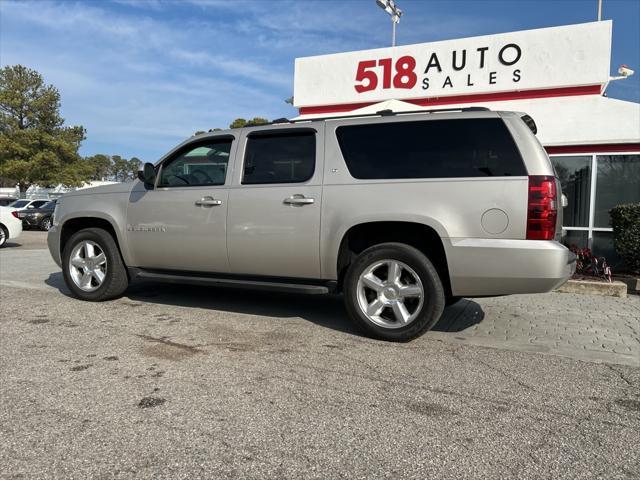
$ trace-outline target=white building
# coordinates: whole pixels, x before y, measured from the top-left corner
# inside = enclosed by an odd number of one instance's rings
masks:
[[[95,187],[117,183],[112,181],[92,181],[79,187],[67,187],[61,184],[53,187],[43,187],[36,185],[30,186],[25,193],[25,198],[30,199],[50,199],[52,200],[60,197],[65,193],[76,190]],[[7,196],[16,198],[20,198],[20,190],[18,186],[8,188],[0,188],[0,196]]]
[[[536,121],[539,139],[550,155],[570,202],[564,213],[565,243],[590,246],[599,254],[615,260],[608,210],[617,204],[640,202],[640,104],[607,98],[605,89],[611,80],[622,81],[610,77],[610,64],[612,21],[598,22],[371,50],[296,59],[294,105],[301,111],[298,119],[373,113],[382,110],[405,111],[480,106],[492,109],[526,112]]]

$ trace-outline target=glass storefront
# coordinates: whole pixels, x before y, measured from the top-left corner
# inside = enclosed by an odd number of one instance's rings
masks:
[[[565,226],[580,227],[588,227],[589,221],[589,208],[591,181],[591,168],[592,160],[591,156],[568,156],[566,157],[556,157],[552,158],[557,175],[561,182],[563,192],[569,200],[568,206],[563,210],[563,222]]]
[[[615,252],[609,214],[610,209],[619,204],[640,202],[640,153],[633,154],[587,155],[556,155],[551,157],[557,175],[561,182],[563,191],[568,199],[568,206],[563,209],[563,228],[566,232],[564,243],[569,246],[590,247],[596,255],[605,256],[612,267],[622,267],[621,261]]]
[[[597,155],[597,174],[594,225],[598,227],[610,227],[608,210],[619,204],[640,202],[640,155]]]
[[[582,247],[587,246],[588,242],[588,232],[580,230],[567,230],[566,234],[563,238],[563,243],[569,247],[573,245],[577,247]]]

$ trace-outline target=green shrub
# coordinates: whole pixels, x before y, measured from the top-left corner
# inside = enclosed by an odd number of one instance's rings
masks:
[[[617,253],[624,261],[627,267],[634,272],[640,272],[640,203],[618,205],[610,210],[611,222],[613,229],[614,246]]]

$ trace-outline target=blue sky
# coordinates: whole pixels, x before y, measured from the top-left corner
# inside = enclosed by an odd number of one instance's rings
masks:
[[[40,71],[48,82],[58,87],[62,96],[62,112],[69,124],[82,124],[88,131],[81,150],[82,155],[101,153],[135,156],[151,162],[197,130],[227,126],[234,118],[260,116],[271,118],[295,116],[297,111],[283,101],[293,94],[293,62],[295,57],[388,46],[390,39],[390,19],[370,0],[246,0],[138,0],[37,2],[0,0],[0,65],[22,64]],[[397,0],[404,13],[398,32],[398,45],[594,21],[597,14],[597,0],[467,1]],[[614,21],[612,68],[624,63],[640,71],[640,0],[604,0],[603,17]],[[610,97],[640,102],[640,72],[628,80],[612,83],[607,91]]]

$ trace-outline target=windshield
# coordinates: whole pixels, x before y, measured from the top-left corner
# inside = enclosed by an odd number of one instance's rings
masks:
[[[29,205],[29,200],[16,200],[16,201],[12,203],[9,205],[7,206],[14,208],[24,208],[28,203]]]
[[[55,207],[56,201],[50,201],[41,206],[40,208],[45,209],[54,209]]]

